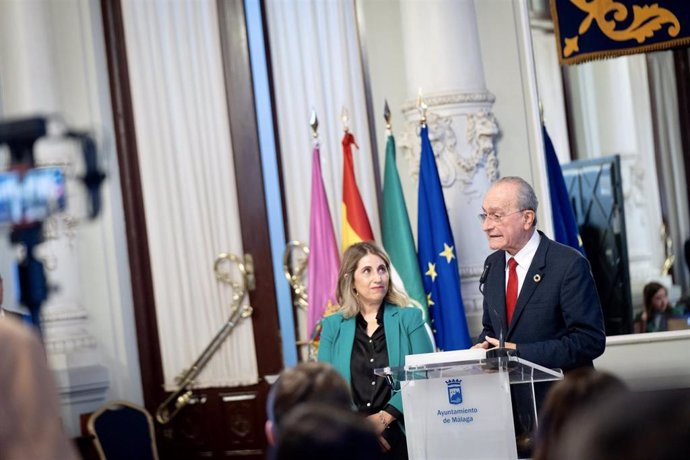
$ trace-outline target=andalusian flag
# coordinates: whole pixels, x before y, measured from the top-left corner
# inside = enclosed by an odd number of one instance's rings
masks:
[[[321,171],[319,146],[316,142],[313,147],[309,244],[310,249],[308,261],[308,320],[307,327],[310,335],[314,331],[314,327],[322,318],[326,309],[336,304],[335,296],[337,279],[340,263],[337,245]]]
[[[408,296],[417,302],[425,320],[429,324],[429,316],[424,288],[419,268],[415,246],[399,175],[396,164],[396,153],[394,137],[389,134],[387,142],[383,189],[382,214],[382,227],[383,245],[390,258],[394,269],[399,275],[401,282],[398,286],[404,288]]]
[[[425,124],[421,130],[421,156],[420,161],[418,215],[418,251],[420,270],[422,274],[432,323],[432,328],[438,348],[445,351],[470,348],[471,344],[461,293],[457,254],[433,151],[428,136],[428,129]]]
[[[358,242],[373,240],[373,233],[366,212],[355,178],[354,167],[352,153],[352,145],[358,148],[353,135],[347,130],[342,140],[344,162],[343,173],[342,236],[342,246],[344,251],[351,245]]]

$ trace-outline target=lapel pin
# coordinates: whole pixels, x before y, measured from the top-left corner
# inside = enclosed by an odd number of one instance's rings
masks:
[[[535,274],[533,278],[533,280],[535,283],[539,283],[541,280],[541,275],[539,274]]]

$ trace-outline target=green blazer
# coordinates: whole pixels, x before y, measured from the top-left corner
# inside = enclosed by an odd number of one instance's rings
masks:
[[[404,308],[384,303],[384,327],[390,367],[404,366],[405,355],[434,352],[433,347],[419,309],[411,307]],[[356,323],[356,317],[345,319],[341,313],[336,313],[325,318],[323,322],[318,353],[318,361],[327,362],[334,366],[347,382],[351,384],[350,362],[354,342]],[[403,413],[401,392],[392,392],[392,396],[388,403]]]

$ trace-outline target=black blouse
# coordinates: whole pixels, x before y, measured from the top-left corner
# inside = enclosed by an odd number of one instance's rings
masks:
[[[374,369],[389,366],[389,360],[385,332],[383,325],[383,315],[384,309],[382,305],[377,314],[376,319],[379,326],[370,338],[367,333],[367,322],[361,313],[357,315],[355,337],[351,357],[351,384],[353,399],[358,412],[368,415],[376,413],[382,409],[402,421],[402,413],[387,403],[391,396],[391,388],[385,378],[374,374]]]

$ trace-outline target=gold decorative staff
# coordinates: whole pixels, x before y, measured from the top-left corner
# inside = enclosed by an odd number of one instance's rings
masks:
[[[665,255],[666,256],[662,266],[661,273],[663,277],[669,274],[674,264],[675,260],[675,256],[673,248],[673,242],[667,230],[666,224],[662,223],[660,231],[661,235],[662,242],[664,243]]]
[[[306,244],[296,240],[287,243],[283,256],[283,271],[294,293],[294,301],[293,303],[295,307],[306,311],[308,306],[308,297],[307,290],[303,282],[304,275],[308,264],[309,249]],[[310,124],[314,141],[316,144],[318,136],[318,120],[315,109],[312,108],[310,120]],[[294,255],[300,251],[303,257],[297,259]]]
[[[294,297],[293,303],[294,307],[305,312],[308,307],[308,292],[303,280],[308,266],[309,248],[306,244],[299,241],[294,240],[287,243],[283,256],[283,267],[284,273],[293,291]],[[318,128],[319,124],[315,109],[312,108],[310,120],[313,141],[315,145],[318,143]],[[312,345],[308,338],[307,340],[297,340],[296,345],[302,347]]]
[[[232,288],[232,299],[229,318],[190,367],[182,372],[175,378],[178,388],[167,397],[164,402],[160,404],[156,411],[156,420],[161,424],[167,424],[187,405],[192,402],[193,396],[192,388],[197,377],[242,319],[249,318],[253,312],[253,308],[249,304],[241,305],[249,290],[254,290],[256,286],[253,259],[249,253],[243,257],[230,253],[221,253],[214,261],[213,269],[216,280]],[[239,280],[232,276],[229,271],[222,270],[221,265],[235,264],[240,275]]]
[[[291,241],[287,243],[283,256],[283,269],[286,277],[294,293],[294,306],[298,308],[306,311],[308,304],[308,296],[306,288],[302,280],[308,264],[309,249],[307,245],[299,241]],[[295,259],[294,254],[297,252],[303,252],[303,257],[299,259]]]

